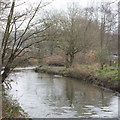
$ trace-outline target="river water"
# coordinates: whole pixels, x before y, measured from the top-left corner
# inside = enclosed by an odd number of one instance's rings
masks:
[[[7,91],[10,96],[12,96],[12,100],[17,100],[20,105],[23,109],[24,111],[28,113],[29,117],[34,118],[105,118],[109,118],[118,117],[118,96],[114,93],[108,90],[105,90],[84,82],[83,81],[70,78],[66,78],[61,76],[55,75],[50,75],[41,73],[37,73],[32,70],[23,69],[19,69],[13,73],[8,77],[13,80],[15,81],[11,83],[12,88]]]

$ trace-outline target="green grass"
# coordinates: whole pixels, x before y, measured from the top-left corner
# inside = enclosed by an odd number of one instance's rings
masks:
[[[37,68],[38,72],[39,70],[43,72],[50,72],[51,70],[47,67],[49,66],[42,66],[44,67],[39,67]]]
[[[118,81],[119,80],[118,75],[118,68],[114,67],[110,66],[112,67],[107,67],[102,70],[100,69],[97,71],[96,76],[100,76],[104,78],[111,78],[112,81]]]

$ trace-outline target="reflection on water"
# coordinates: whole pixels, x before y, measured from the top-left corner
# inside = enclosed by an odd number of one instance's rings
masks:
[[[104,90],[78,80],[67,78],[55,75],[49,75],[45,74],[37,73],[31,70],[21,70],[23,71],[16,72],[10,75],[10,78],[16,81],[12,83],[12,89],[8,91],[9,95],[13,96],[13,99],[17,99],[19,103],[24,110],[24,111],[28,113],[30,117],[37,118],[73,118],[77,117],[90,118],[99,118],[97,117],[103,118],[107,117],[111,118],[119,116],[118,115],[118,97],[113,93],[107,90]]]

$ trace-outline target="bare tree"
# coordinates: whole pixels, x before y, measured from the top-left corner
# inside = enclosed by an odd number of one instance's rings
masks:
[[[40,0],[39,4],[35,7],[30,8],[32,9],[27,9],[27,10],[21,13],[16,12],[16,8],[20,5],[16,5],[16,0],[13,0],[10,8],[10,12],[9,12],[7,20],[6,25],[3,36],[1,48],[2,60],[3,73],[2,74],[2,81],[3,83],[8,76],[11,71],[19,64],[16,60],[17,59],[22,56],[26,54],[28,47],[29,49],[32,45],[43,41],[46,40],[44,32],[49,26],[45,25],[44,20],[40,19],[37,19],[37,21],[35,21],[35,17],[41,8],[42,8],[49,4],[50,3],[44,4],[42,4],[42,0]],[[40,39],[35,39],[38,38]]]
[[[91,39],[88,39],[86,34],[88,32],[88,28],[92,22],[91,18],[85,16],[82,10],[80,10],[80,8],[74,3],[68,8],[68,12],[60,17],[59,18],[59,25],[61,30],[61,34],[58,41],[58,45],[57,46],[65,52],[66,58],[66,67],[70,67],[72,64],[75,56],[78,52],[83,51],[83,50],[88,48],[89,45],[90,47],[91,42],[87,42]],[[91,11],[86,11],[89,12]]]
[[[101,17],[100,20],[101,18],[100,23],[100,48],[101,54],[99,59],[100,59],[101,68],[102,70],[105,63],[105,59],[106,59],[108,55],[111,55],[111,51],[113,51],[111,49],[113,45],[111,45],[112,38],[114,35],[114,33],[116,30],[117,23],[116,19],[117,19],[116,17],[117,15],[114,9],[112,9],[111,4],[114,4],[110,2],[102,2],[99,9],[100,10],[99,13]],[[104,51],[105,49],[109,51],[108,52],[106,55],[107,56],[101,55],[106,52]],[[114,41],[115,43],[115,40]]]

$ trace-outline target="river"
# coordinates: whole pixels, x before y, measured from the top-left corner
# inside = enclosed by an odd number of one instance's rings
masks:
[[[70,78],[68,78],[56,75],[51,75],[40,73],[33,72],[35,71],[31,69],[17,69],[14,73],[10,74],[9,79],[11,79],[15,81],[11,83],[12,88],[7,91],[7,93],[11,96],[13,100],[17,100],[20,105],[25,112],[28,113],[29,117],[34,118],[109,118],[118,117],[118,96],[113,92],[109,90],[106,90],[82,81]]]

